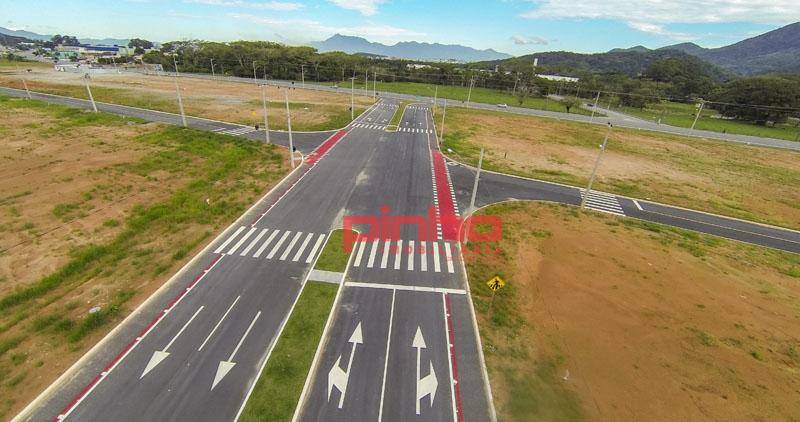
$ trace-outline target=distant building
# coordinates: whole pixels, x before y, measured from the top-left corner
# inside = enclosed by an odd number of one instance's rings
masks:
[[[134,54],[134,49],[126,46],[110,46],[100,45],[80,44],[76,46],[72,46],[60,45],[56,47],[59,58],[86,57],[94,58],[99,57],[116,57],[129,56]]]
[[[432,66],[426,64],[422,64],[410,63],[405,66],[409,69],[425,69],[432,68]]]
[[[579,81],[579,78],[569,77],[557,75],[536,74],[535,76],[540,78],[554,81],[565,82],[575,83]]]

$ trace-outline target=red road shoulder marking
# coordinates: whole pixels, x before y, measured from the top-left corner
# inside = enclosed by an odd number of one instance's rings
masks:
[[[445,293],[444,295],[447,314],[447,324],[448,336],[450,340],[451,348],[449,352],[452,366],[454,385],[453,385],[456,401],[456,407],[457,419],[459,422],[463,421],[463,416],[458,367],[456,357],[455,335],[453,326],[451,304],[449,295]]]
[[[431,150],[436,184],[436,196],[440,213],[442,228],[442,232],[444,240],[458,240],[457,231],[458,233],[458,225],[453,196],[450,186],[448,177],[446,164],[443,156],[439,150]]]

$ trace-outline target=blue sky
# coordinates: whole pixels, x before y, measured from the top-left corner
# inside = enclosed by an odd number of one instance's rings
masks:
[[[800,20],[800,0],[464,0],[460,1],[388,0],[158,0],[77,1],[0,0],[0,26],[49,34],[57,33],[97,38],[123,38],[138,37],[159,41],[194,38],[217,41],[264,39],[294,44],[323,39],[338,32],[389,44],[408,40],[461,44],[477,48],[490,48],[516,55],[539,51],[562,50],[581,52],[598,52],[641,44],[651,48],[689,41],[708,47],[726,45]]]

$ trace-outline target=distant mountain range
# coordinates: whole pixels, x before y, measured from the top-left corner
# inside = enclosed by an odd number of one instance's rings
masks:
[[[51,39],[53,35],[45,35],[23,30],[13,30],[2,27],[0,27],[0,35],[5,35],[13,37],[20,37],[35,41],[47,41]],[[127,45],[129,41],[128,39],[123,39],[105,38],[101,39],[89,38],[79,38],[79,42],[86,44],[118,45]]]
[[[468,62],[492,60],[511,58],[513,56],[490,49],[480,50],[460,45],[448,45],[436,43],[400,42],[393,45],[387,45],[375,42],[371,42],[361,37],[347,36],[337,34],[325,40],[318,42],[314,42],[310,44],[321,52],[338,51],[349,53],[366,53],[376,55],[417,60],[436,61],[453,60],[463,62]]]

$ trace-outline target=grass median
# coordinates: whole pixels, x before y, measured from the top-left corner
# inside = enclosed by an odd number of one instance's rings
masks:
[[[401,101],[387,126],[391,128],[396,131],[400,123],[406,107],[410,102],[406,101]]]
[[[315,354],[339,288],[339,284],[307,281],[291,314],[259,378],[239,420],[244,421],[290,421],[294,413]],[[340,229],[332,232],[313,269],[334,272],[344,272],[350,255],[343,246],[344,231]]]

